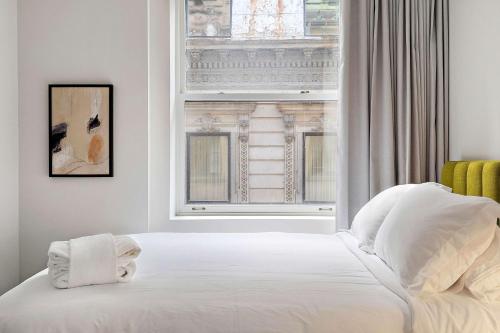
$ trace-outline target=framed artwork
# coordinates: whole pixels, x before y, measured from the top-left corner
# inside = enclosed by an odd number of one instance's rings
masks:
[[[113,177],[113,86],[109,84],[50,84],[49,89],[49,177]]]

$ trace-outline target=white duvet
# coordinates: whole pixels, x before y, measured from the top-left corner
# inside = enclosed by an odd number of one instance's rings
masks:
[[[142,332],[259,332],[319,332],[379,332],[384,333],[417,332],[467,332],[460,326],[466,317],[470,332],[497,332],[500,315],[500,308],[492,306],[487,307],[461,295],[452,295],[452,306],[445,296],[428,301],[410,300],[389,269],[378,258],[358,250],[354,239],[346,233],[331,235],[316,235],[269,233],[251,234],[178,234],[159,233],[132,235],[143,251],[137,262],[136,277],[129,283],[93,286],[57,290],[50,285],[46,270],[37,274],[0,298],[0,333],[40,332]]]

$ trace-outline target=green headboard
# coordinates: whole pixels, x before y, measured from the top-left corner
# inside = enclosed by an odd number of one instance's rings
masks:
[[[500,161],[482,160],[476,160],[474,161],[452,161],[446,162],[442,170],[441,177],[441,183],[446,186],[452,188],[454,193],[466,195],[481,196],[488,197],[500,203]]]
[[[491,198],[500,203],[500,161],[451,161],[445,163],[441,172],[441,184],[445,185],[452,188],[454,193],[466,195],[473,195]],[[498,219],[497,223],[500,228],[500,219]]]

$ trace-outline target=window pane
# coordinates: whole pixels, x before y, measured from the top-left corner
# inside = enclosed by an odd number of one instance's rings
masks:
[[[197,185],[196,200],[205,201],[228,200],[232,204],[299,204],[307,202],[334,202],[334,182],[333,173],[335,166],[336,102],[210,102],[185,102],[186,129],[187,133],[196,133],[202,142],[195,147],[192,136],[189,149],[191,178],[199,177],[201,185]],[[216,138],[223,133],[230,137],[231,145],[223,145],[229,149],[219,156],[230,157],[230,171],[221,168],[228,163],[221,158],[211,157],[215,147],[223,148],[214,142],[208,144],[205,138]],[[228,186],[226,175],[230,175],[230,194],[226,196],[224,191]],[[216,172],[217,176],[206,176],[210,169],[225,170]],[[193,184],[190,186],[190,201],[194,200]]]
[[[233,24],[232,33],[235,38],[244,39],[265,39],[288,38],[304,37],[304,27],[303,23],[304,15],[304,0],[234,0],[234,4],[232,12]]]
[[[329,135],[319,135],[315,133],[306,133],[304,137],[304,187],[304,201],[309,202],[335,202],[335,197],[335,136]]]
[[[339,19],[339,0],[305,0],[305,35],[315,36],[336,35],[339,33],[338,25]]]
[[[316,0],[317,2],[298,0],[233,0],[231,5],[227,0],[188,0],[188,32],[185,39],[185,90],[193,92],[215,92],[304,91],[337,91],[338,58],[339,60],[337,6],[336,1]],[[207,7],[216,8],[211,12],[224,13],[229,12],[229,18],[212,19],[214,14],[200,15]],[[226,22],[213,24],[217,26],[229,24],[227,29],[209,28],[210,20]],[[206,33],[210,30],[218,33]]]
[[[229,136],[225,135],[202,135],[189,133],[188,136],[188,146],[189,152],[188,157],[188,168],[189,172],[188,187],[188,202],[224,202],[229,201],[229,190],[228,188],[229,174],[228,164],[229,160],[228,152],[229,144]]]
[[[231,34],[231,0],[187,0],[187,35],[190,37],[229,37]]]

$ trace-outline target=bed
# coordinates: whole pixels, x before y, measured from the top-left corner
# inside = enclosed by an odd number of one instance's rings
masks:
[[[101,285],[69,289],[55,289],[50,285],[46,269],[0,297],[0,333],[38,332],[260,332],[379,332],[383,333],[416,332],[500,332],[500,304],[486,304],[475,300],[465,291],[459,294],[445,293],[424,298],[411,297],[401,286],[393,273],[377,256],[365,253],[358,248],[357,240],[348,231],[331,235],[268,233],[238,234],[197,234],[155,233],[131,235],[143,249],[137,263],[138,271],[131,283]]]

